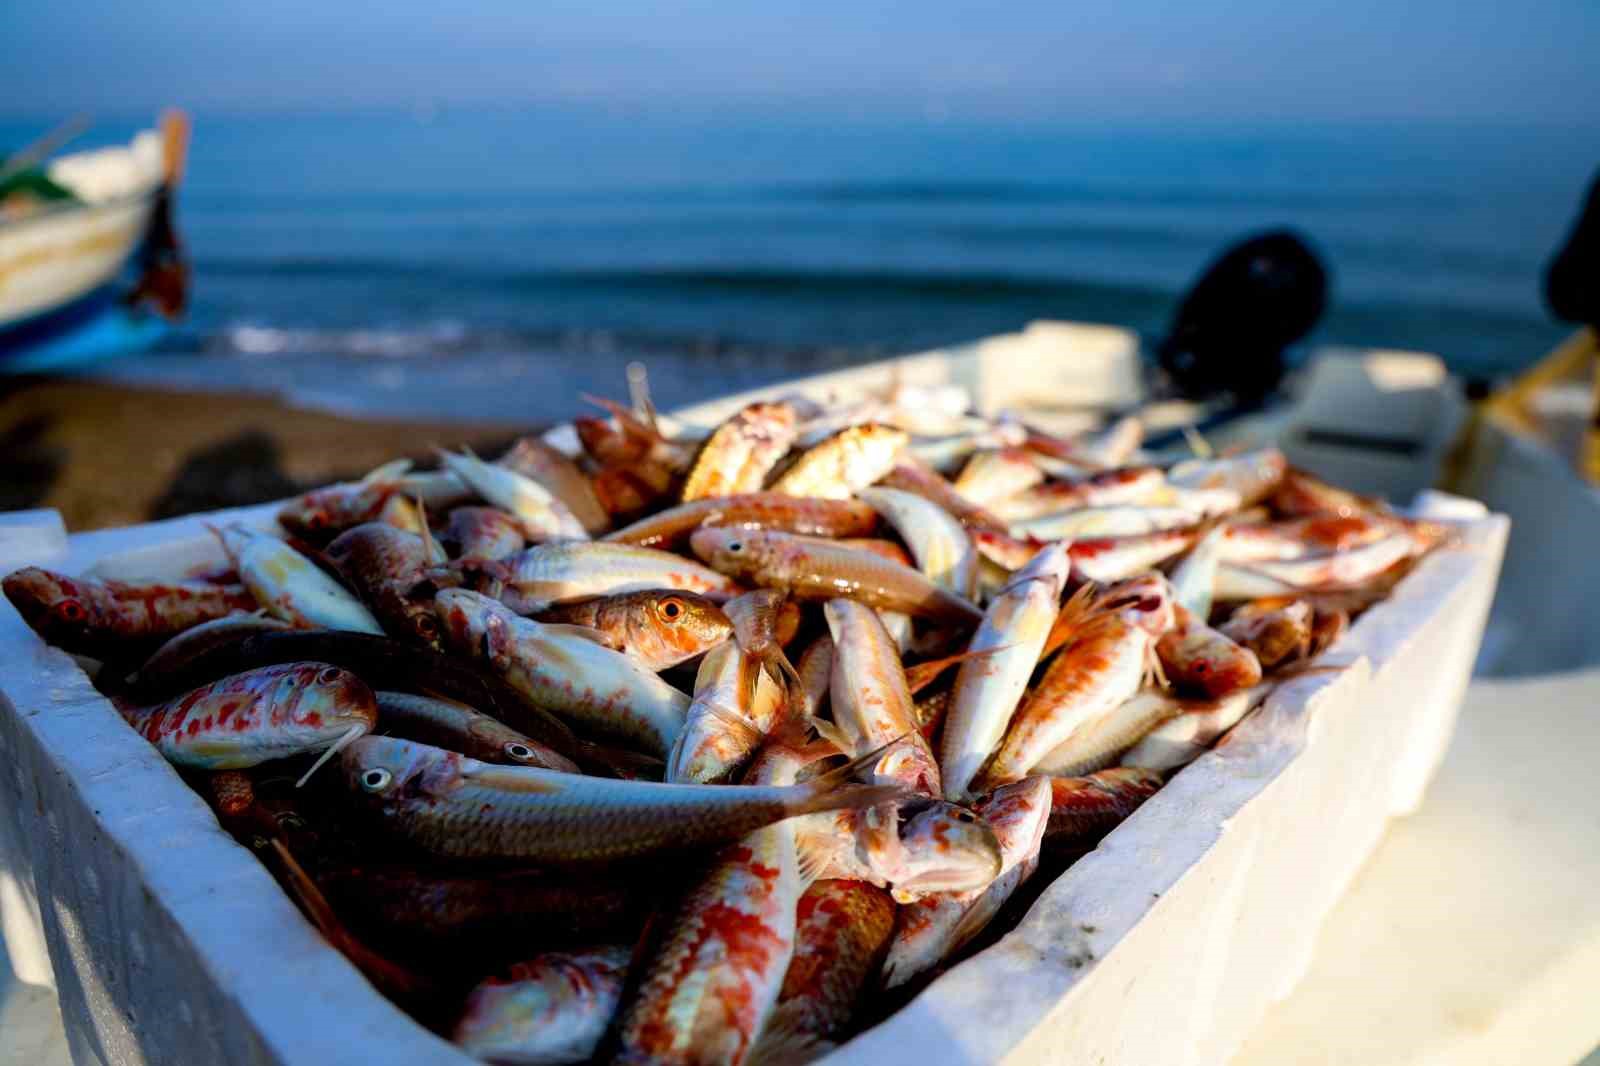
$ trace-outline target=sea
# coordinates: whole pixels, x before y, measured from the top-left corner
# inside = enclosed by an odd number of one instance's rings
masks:
[[[1310,341],[1434,351],[1465,376],[1503,376],[1533,362],[1565,334],[1541,303],[1542,268],[1563,238],[1600,159],[1600,138],[1563,130],[1478,124],[1121,124],[716,114],[624,109],[431,107],[392,112],[197,116],[177,219],[194,267],[192,311],[150,353],[77,371],[135,383],[276,390],[301,403],[355,413],[539,422],[570,416],[581,392],[623,396],[625,364],[642,360],[663,407],[804,373],[953,344],[1051,317],[1117,323],[1159,338],[1186,286],[1230,243],[1268,228],[1293,228],[1316,249],[1332,273],[1332,305]],[[126,139],[134,123],[100,122],[81,145]],[[44,125],[3,122],[0,144],[22,144]]]

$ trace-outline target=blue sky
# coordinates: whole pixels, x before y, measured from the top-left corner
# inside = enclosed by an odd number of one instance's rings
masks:
[[[50,0],[9,11],[0,45],[1,113],[45,117],[83,108],[101,115],[147,112],[169,102],[204,110],[259,111],[495,103],[556,103],[679,110],[974,117],[1001,115],[1049,120],[1432,120],[1594,125],[1600,117],[1600,1],[1453,2],[1449,0],[1239,0],[1235,3],[1146,0],[1017,0],[1013,2],[814,0],[804,5],[644,0],[482,0],[476,3],[400,0],[369,6],[330,0],[137,0],[129,3]]]

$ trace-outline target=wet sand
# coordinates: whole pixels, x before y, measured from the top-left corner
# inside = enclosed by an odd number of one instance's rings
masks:
[[[133,524],[187,513],[278,499],[315,485],[358,477],[383,462],[403,456],[431,465],[432,447],[466,445],[492,454],[529,427],[477,422],[366,420],[293,407],[270,395],[239,393],[207,393],[132,387],[70,379],[14,378],[0,384],[0,510],[55,508],[72,531]]]

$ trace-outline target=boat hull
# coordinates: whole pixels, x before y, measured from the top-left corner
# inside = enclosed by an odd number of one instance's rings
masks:
[[[85,322],[112,300],[112,285],[141,246],[157,197],[153,191],[125,199],[56,209],[0,226],[0,357]]]

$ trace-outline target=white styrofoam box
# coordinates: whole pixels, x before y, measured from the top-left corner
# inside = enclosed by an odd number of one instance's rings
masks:
[[[1507,529],[1502,518],[1465,523],[1462,544],[1431,556],[1332,651],[1349,668],[1288,683],[1218,749],[1192,765],[1046,891],[1016,931],[939,979],[905,1009],[834,1054],[837,1062],[1115,1062],[1138,1064],[1225,1061],[1269,1002],[1286,994],[1304,968],[1317,926],[1377,840],[1386,819],[1413,807],[1445,743],[1482,631]],[[469,1062],[382,998],[307,925],[260,864],[220,828],[205,804],[93,688],[72,657],[44,645],[5,603],[0,614],[0,859],[39,902],[73,1056],[80,1062],[365,1063],[380,1055],[388,1064]],[[221,558],[205,525],[222,519],[270,524],[273,506],[73,537],[58,569],[127,577],[185,574]],[[919,383],[975,382],[984,357],[970,352],[919,357],[897,370],[885,365],[774,389],[857,393],[916,375]],[[733,405],[725,401],[684,414],[699,422]]]
[[[1039,406],[1042,397],[1048,397],[1048,406],[1105,409],[1131,408],[1145,397],[1138,335],[1122,327],[1099,324],[1040,320],[1030,323],[1023,331],[989,338],[980,343],[979,390],[986,406],[996,409],[1028,402]]]

